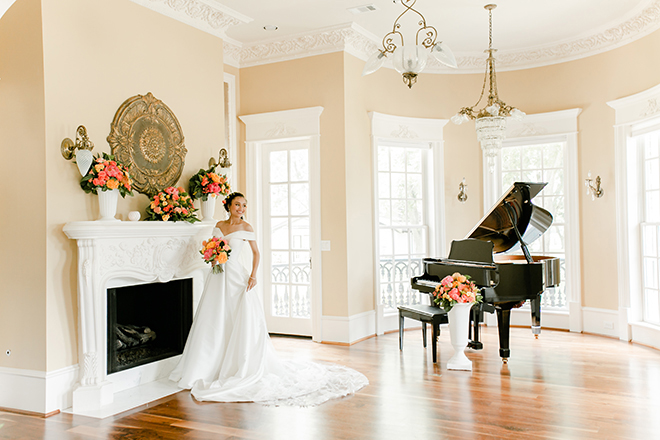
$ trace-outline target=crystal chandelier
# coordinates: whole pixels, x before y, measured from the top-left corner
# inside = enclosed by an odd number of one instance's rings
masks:
[[[432,26],[427,25],[424,16],[413,8],[417,0],[400,0],[405,9],[395,20],[392,31],[385,35],[382,42],[383,48],[379,50],[368,59],[362,72],[362,76],[373,73],[383,65],[387,57],[391,57],[395,69],[402,75],[404,83],[410,88],[416,82],[417,76],[426,66],[429,52],[441,63],[449,67],[456,68],[457,64],[454,56],[450,49],[441,42],[436,43],[437,35],[436,29]],[[419,15],[417,23],[419,28],[415,34],[415,45],[405,45],[400,20],[409,12]]]
[[[475,126],[478,140],[486,156],[490,172],[494,172],[495,160],[505,137],[506,117],[511,117],[519,121],[526,115],[522,111],[503,102],[498,96],[497,88],[494,53],[498,50],[492,48],[492,10],[496,8],[496,4],[489,4],[483,7],[489,12],[489,48],[485,51],[488,55],[486,72],[480,97],[476,104],[470,107],[464,107],[450,119],[456,124],[461,124],[470,120],[475,120]],[[489,85],[489,95],[485,107],[480,110],[474,110],[483,98],[487,81]]]

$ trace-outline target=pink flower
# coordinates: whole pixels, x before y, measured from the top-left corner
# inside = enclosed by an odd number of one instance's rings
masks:
[[[447,287],[451,286],[453,282],[453,278],[449,275],[447,276],[441,280],[441,285]]]

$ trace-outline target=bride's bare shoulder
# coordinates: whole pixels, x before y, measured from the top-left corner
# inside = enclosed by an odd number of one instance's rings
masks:
[[[249,222],[243,221],[242,226],[242,230],[250,232],[254,232],[254,231],[253,227],[248,223]]]
[[[225,234],[223,230],[223,226],[227,224],[227,222],[223,220],[216,222],[215,228],[219,229],[224,236]],[[225,227],[226,229],[226,226]]]

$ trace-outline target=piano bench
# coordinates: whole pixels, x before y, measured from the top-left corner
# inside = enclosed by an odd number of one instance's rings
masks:
[[[448,319],[447,312],[443,309],[439,307],[426,305],[412,305],[408,306],[398,306],[399,316],[399,342],[400,350],[403,350],[403,340],[404,318],[410,318],[421,322],[422,326],[423,346],[426,347],[426,324],[429,323],[432,327],[432,347],[433,363],[437,362],[437,339],[440,334],[440,324],[448,323]]]

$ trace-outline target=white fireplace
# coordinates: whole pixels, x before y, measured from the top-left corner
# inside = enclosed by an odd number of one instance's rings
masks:
[[[193,311],[197,306],[209,269],[204,263],[199,252],[203,240],[211,236],[213,226],[207,223],[199,224],[160,222],[114,222],[92,221],[67,223],[62,230],[69,238],[77,240],[78,251],[79,365],[79,380],[73,391],[73,413],[79,413],[102,409],[112,404],[116,393],[168,376],[178,357],[171,358],[112,374],[107,374],[107,306],[107,289],[156,282],[167,282],[177,279],[193,278]]]

